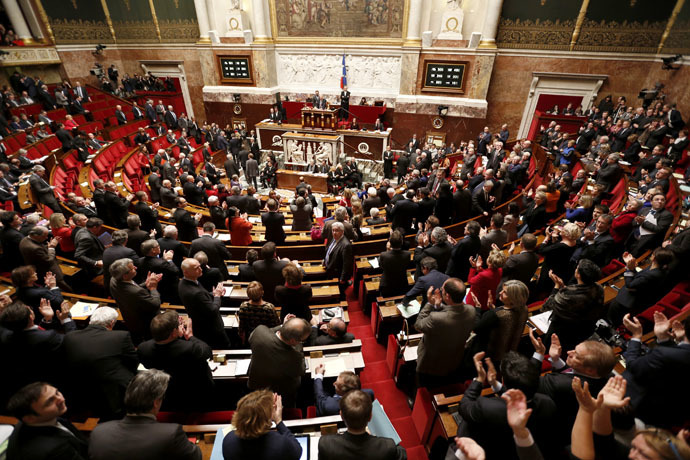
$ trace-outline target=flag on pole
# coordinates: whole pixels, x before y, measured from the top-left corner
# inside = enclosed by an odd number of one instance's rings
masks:
[[[346,85],[347,87],[347,72],[346,67],[345,54],[343,54],[342,59],[342,73],[340,85],[341,89],[343,89]]]

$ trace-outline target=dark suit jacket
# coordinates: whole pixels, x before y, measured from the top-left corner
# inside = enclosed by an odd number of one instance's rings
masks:
[[[353,256],[352,245],[348,239],[343,235],[340,240],[333,242],[334,246],[331,251],[327,262],[324,260],[327,276],[329,278],[338,278],[341,283],[345,283],[352,277],[354,261]],[[328,253],[328,248],[326,250]]]
[[[176,206],[175,201],[178,195],[176,191],[172,188],[160,187],[160,205],[166,208],[174,210]]]
[[[185,197],[190,204],[194,205],[199,206],[203,205],[206,195],[202,187],[197,186],[197,184],[193,182],[185,182],[183,186],[183,192]]]
[[[659,269],[654,269],[648,268],[638,272],[625,271],[624,278],[625,283],[616,296],[616,302],[625,307],[634,315],[653,305],[664,296],[665,292],[664,288],[667,284],[666,279],[667,273]]]
[[[51,189],[47,181],[41,178],[36,174],[32,174],[29,178],[29,183],[31,188],[36,195],[36,197],[40,203],[47,205],[52,208],[58,206],[53,189]]]
[[[241,264],[238,266],[239,276],[239,281],[244,281],[244,282],[257,280],[254,273],[253,266],[248,264]]]
[[[150,323],[154,316],[158,314],[160,309],[160,295],[157,290],[150,291],[143,286],[138,285],[133,282],[118,281],[111,278],[110,285],[110,293],[115,300],[125,323],[132,336],[133,343],[137,344],[143,340],[151,337],[150,327]]]
[[[643,356],[640,341],[631,340],[624,355],[627,365],[626,371],[623,375],[628,382],[627,395],[631,397],[632,406],[635,410],[636,416],[640,418],[646,423],[659,427],[668,428],[684,423],[690,410],[690,399],[685,391],[670,391],[668,382],[687,382],[690,377],[690,345],[686,342],[676,345],[664,341]]]
[[[318,453],[319,460],[403,460],[407,459],[407,454],[405,450],[402,446],[396,446],[392,439],[374,436],[367,433],[360,435],[354,435],[348,432],[346,432],[341,435],[330,435],[322,436],[319,440],[318,449]]]
[[[656,213],[656,224],[645,221],[640,224],[633,223],[633,234],[638,227],[641,227],[652,232],[651,234],[640,236],[631,249],[631,253],[637,257],[641,255],[644,250],[648,249],[660,244],[673,221],[673,214],[669,211],[664,209]],[[651,208],[643,208],[640,212],[640,216],[646,216],[651,210]]]
[[[160,237],[162,234],[162,228],[158,218],[158,210],[151,207],[146,203],[139,201],[134,205],[134,212],[140,217],[141,223],[141,229],[147,232],[149,232],[154,229],[156,230],[156,235]]]
[[[468,189],[455,190],[457,191],[453,194],[454,210],[454,222],[459,222],[465,220],[469,218],[472,207],[472,198],[471,193]]]
[[[145,458],[151,460],[201,460],[202,456],[199,447],[190,442],[179,424],[171,423],[159,423],[155,419],[144,416],[129,415],[121,420],[102,423],[95,427],[90,436],[89,451],[89,458],[93,460],[113,460],[129,458]]]
[[[222,241],[207,235],[202,235],[201,237],[193,241],[190,247],[190,253],[192,256],[199,251],[204,251],[208,257],[208,265],[219,269],[222,275],[225,280],[230,279],[225,261],[231,258],[230,252]]]
[[[546,226],[546,213],[544,204],[537,206],[535,201],[531,201],[521,215],[524,223],[526,223],[530,232],[534,232]]]
[[[129,332],[125,331],[111,331],[102,326],[89,325],[86,329],[71,332],[64,337],[63,344],[66,365],[73,377],[70,387],[74,390],[81,388],[75,392],[78,399],[86,403],[88,407],[96,407],[100,416],[111,416],[122,415],[124,395],[128,384],[135,373],[139,362]]]
[[[599,267],[605,267],[610,262],[616,247],[614,240],[611,234],[608,231],[596,236],[591,244],[579,243],[581,246],[580,250],[575,252],[573,256],[576,260],[587,259],[591,260],[596,263]]]
[[[179,268],[183,260],[188,255],[188,251],[184,244],[179,241],[175,239],[163,237],[157,239],[161,249],[161,252],[164,252],[168,250],[173,250],[174,253],[173,262]]]
[[[398,201],[393,207],[390,213],[390,216],[392,220],[392,226],[395,230],[400,227],[404,228],[407,233],[412,229],[414,217],[415,219],[418,214],[418,204],[408,199],[404,199]]]
[[[473,257],[477,255],[481,247],[481,242],[479,237],[466,236],[456,244],[452,251],[446,272],[447,275],[465,280],[468,278],[470,266],[469,263],[469,257]]]
[[[425,257],[431,257],[435,259],[437,263],[439,271],[443,273],[446,271],[452,254],[453,248],[448,241],[444,241],[430,246],[419,252],[420,247],[415,249],[415,261],[417,268],[415,275],[416,278],[421,276],[421,260]]]
[[[11,227],[3,227],[0,231],[0,243],[2,246],[2,253],[0,266],[3,272],[10,272],[15,268],[23,264],[23,260],[19,245],[24,237],[22,233]]]
[[[286,237],[284,229],[282,228],[285,224],[285,220],[284,215],[280,212],[266,212],[261,214],[261,219],[265,229],[265,237],[266,241],[270,241],[275,243],[278,245],[284,242]]]
[[[275,287],[284,284],[285,280],[282,274],[282,269],[289,263],[285,261],[274,259],[270,260],[258,260],[254,262],[252,266],[255,278],[255,279],[261,283],[264,289],[264,295],[263,297],[265,301],[275,304]]]
[[[483,214],[484,212],[491,213],[493,207],[497,203],[488,201],[484,192],[483,188],[481,188],[472,195],[472,212],[476,214]],[[493,195],[489,194],[489,198]]]
[[[21,240],[19,247],[23,260],[24,264],[35,266],[37,274],[39,280],[43,280],[47,272],[50,271],[55,275],[58,282],[63,280],[63,274],[55,257],[51,257],[46,245],[36,242],[28,236]]]
[[[459,425],[458,436],[470,436],[486,449],[487,458],[516,459],[517,457],[511,430],[507,424],[505,401],[498,397],[481,397],[482,384],[475,379],[466,391],[460,405],[460,413],[465,423]],[[552,433],[553,423],[557,416],[558,410],[556,404],[547,396],[537,393],[528,405],[533,411],[527,425],[535,440],[545,455],[552,454]]]
[[[178,240],[191,242],[199,237],[196,221],[188,211],[183,208],[176,208],[173,214],[173,219],[178,230]]]
[[[111,224],[120,229],[127,228],[127,224],[128,210],[130,202],[114,193],[109,191],[107,191],[104,196],[105,203],[109,210],[109,214],[111,219]]]
[[[410,263],[410,251],[406,251],[401,249],[390,249],[392,250],[382,252],[379,257],[379,264],[382,270],[382,278],[379,286],[382,297],[390,297],[400,295],[406,292],[408,288],[407,269]]]
[[[95,266],[97,262],[102,260],[104,249],[103,243],[93,234],[88,229],[84,229],[79,232],[75,238],[75,258],[81,267],[95,273],[97,271]]]
[[[423,304],[427,300],[426,295],[429,288],[432,287],[440,289],[445,281],[450,277],[444,273],[437,270],[432,270],[425,275],[418,277],[414,285],[411,289],[407,290],[409,286],[406,282],[405,286],[406,292],[403,302],[405,305],[420,295],[423,297]]]
[[[529,286],[531,279],[535,273],[539,263],[539,256],[533,251],[523,251],[522,253],[510,255],[503,266],[502,279],[502,283],[509,280],[517,280],[522,281],[525,285]]]
[[[166,111],[164,115],[164,119],[166,124],[167,124],[168,128],[173,130],[177,129],[177,119],[173,114],[172,112],[168,111]]]
[[[132,249],[141,257],[141,244],[147,240],[151,238],[148,232],[144,230],[127,230],[128,238],[126,246]]]
[[[220,313],[221,297],[215,297],[207,291],[198,283],[183,278],[180,281],[178,287],[179,296],[187,312],[192,319],[194,328],[195,335],[202,340],[215,349],[223,349],[228,348],[230,344],[228,339]]]
[[[164,404],[167,410],[178,411],[182,410],[199,411],[207,407],[213,393],[214,387],[211,371],[206,361],[212,357],[212,351],[208,344],[195,337],[191,337],[190,340],[179,338],[167,344],[159,344],[153,340],[149,340],[140,344],[137,351],[140,360],[145,367],[160,369],[171,375],[171,379],[167,389]]]
[[[58,427],[46,426],[30,426],[21,422],[17,424],[9,440],[7,455],[8,460],[17,459],[83,460],[87,459],[87,441],[79,431],[66,419],[58,418],[58,421],[73,434],[68,433]]]
[[[109,293],[110,285],[110,279],[111,279],[109,271],[110,266],[117,260],[124,258],[128,258],[132,259],[135,265],[138,265],[140,257],[134,250],[128,247],[120,245],[112,245],[104,250],[102,258],[103,263],[104,285]]]

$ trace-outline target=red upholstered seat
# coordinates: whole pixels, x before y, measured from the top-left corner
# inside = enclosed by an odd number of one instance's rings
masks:
[[[432,402],[432,397],[427,389],[422,387],[417,390],[414,406],[412,413],[412,420],[415,426],[419,439],[422,444],[426,444],[430,432],[435,415],[435,411]]]

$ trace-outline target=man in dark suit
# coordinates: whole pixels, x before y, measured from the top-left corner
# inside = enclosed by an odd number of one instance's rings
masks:
[[[189,174],[183,186],[183,192],[186,199],[190,204],[197,206],[203,206],[206,196],[202,182],[195,183],[195,177],[191,174]]]
[[[139,216],[141,229],[150,234],[151,230],[156,230],[156,236],[161,237],[163,233],[161,225],[158,219],[158,207],[156,203],[152,207],[148,205],[147,200],[146,192],[140,191],[135,193],[136,202],[134,206],[134,212]]]
[[[110,267],[110,293],[115,300],[127,328],[131,333],[133,342],[137,344],[146,339],[150,338],[150,320],[159,313],[161,301],[157,288],[159,283],[162,278],[162,274],[148,273],[144,283],[138,285],[133,281],[137,273],[137,268],[132,260],[128,258],[115,260]]]
[[[277,201],[273,199],[269,199],[267,203],[268,211],[261,214],[262,223],[265,228],[265,239],[276,244],[282,244],[285,240],[286,236],[283,227],[285,224],[284,214],[278,211],[279,206]]]
[[[129,331],[113,331],[118,315],[116,310],[108,306],[99,308],[91,315],[88,328],[71,332],[64,337],[63,344],[66,364],[71,376],[72,383],[70,387],[74,392],[73,399],[82,401],[85,407],[94,408],[101,419],[112,419],[124,415],[122,404],[126,387],[136,371],[139,361]]]
[[[464,234],[464,238],[459,241],[453,248],[446,272],[447,275],[464,280],[468,277],[470,267],[469,258],[477,255],[481,247],[481,241],[479,237],[480,225],[475,221],[470,221],[465,225]]]
[[[228,208],[232,207],[236,207],[242,213],[246,212],[246,203],[247,201],[246,196],[242,195],[240,187],[234,185],[230,190],[231,194],[225,198],[226,203]]]
[[[459,425],[458,436],[470,436],[486,449],[487,458],[516,458],[512,430],[508,427],[506,415],[506,401],[500,398],[481,396],[482,387],[487,380],[487,372],[482,361],[484,356],[484,352],[476,354],[474,359],[478,374],[467,389],[461,402],[459,411],[464,422]],[[503,385],[508,389],[518,389],[524,393],[528,402],[527,406],[532,412],[527,425],[545,458],[550,458],[554,453],[553,424],[558,412],[556,404],[548,397],[536,392],[539,382],[539,372],[527,357],[509,351],[503,359],[501,365],[501,373],[503,377]],[[492,368],[491,360],[487,358],[487,365]]]
[[[427,293],[430,288],[437,289],[441,288],[449,276],[438,270],[438,262],[433,257],[427,256],[421,259],[419,264],[421,268],[420,274],[417,278],[413,287],[408,290],[409,285],[405,283],[406,294],[402,301],[402,305],[407,305],[418,296],[422,295],[422,306],[427,300]]]
[[[621,129],[611,135],[614,138],[611,144],[611,152],[622,152],[625,148],[628,137],[634,132],[630,125],[630,121],[625,120]]]
[[[159,167],[152,165],[148,180],[151,198],[152,203],[161,203],[161,191],[162,183],[161,178],[159,174]]]
[[[174,130],[178,128],[177,121],[177,117],[174,111],[173,110],[173,106],[169,104],[168,108],[163,117],[167,125],[169,130]]]
[[[326,435],[320,437],[318,448],[320,460],[367,460],[371,459],[388,460],[405,460],[407,456],[405,449],[401,446],[397,446],[390,438],[378,437],[367,433],[367,426],[372,416],[372,401],[370,395],[360,390],[354,389],[345,394],[340,402],[340,413],[348,429],[341,435]]]
[[[637,258],[648,249],[659,245],[665,236],[666,232],[673,222],[673,214],[669,211],[665,209],[666,199],[665,194],[659,193],[653,196],[651,207],[643,207],[638,216],[634,218],[633,227],[633,231],[627,241],[627,246],[632,255]]]
[[[109,292],[110,286],[110,266],[117,260],[123,258],[129,258],[133,260],[135,264],[139,263],[140,256],[132,249],[126,246],[128,239],[127,231],[122,230],[118,230],[112,233],[112,245],[105,249],[103,253],[104,286],[107,292]]]
[[[672,328],[670,322],[660,311],[654,315],[654,330],[657,340],[657,345],[645,354],[642,353],[642,342],[643,329],[638,319],[627,315],[624,319],[624,325],[632,333],[632,339],[628,342],[627,351],[623,354],[627,365],[623,375],[627,382],[627,395],[631,397],[631,403],[636,416],[648,424],[669,429],[684,423],[690,408],[690,399],[685,391],[670,391],[667,383],[672,381],[683,382],[690,378],[690,319],[686,318],[682,323],[675,323]],[[669,411],[670,406],[673,410]]]
[[[36,269],[38,279],[43,280],[47,272],[52,272],[55,276],[59,286],[64,289],[71,292],[71,288],[65,284],[63,273],[55,257],[55,248],[58,244],[57,238],[52,238],[48,244],[44,244],[50,235],[50,231],[45,226],[35,226],[28,232],[28,236],[20,241],[19,248],[23,261],[25,265],[33,265]]]
[[[313,325],[312,332],[309,343],[314,346],[334,345],[336,344],[351,343],[355,338],[353,334],[347,332],[347,324],[340,317],[334,317],[328,322],[317,327]]]
[[[239,178],[240,173],[239,169],[231,153],[226,155],[226,160],[224,163],[224,168],[226,172],[226,178],[231,179],[236,174]]]
[[[58,123],[56,128],[58,128],[55,134],[58,139],[61,143],[63,152],[67,152],[72,148],[73,142],[73,137],[64,127],[63,123]]]
[[[0,223],[2,223],[2,228],[0,228],[0,244],[3,250],[0,259],[0,269],[4,272],[10,272],[15,268],[23,264],[23,260],[20,249],[20,244],[24,236],[19,230],[22,224],[22,221],[18,213],[14,211],[5,211],[0,214]]]
[[[183,260],[181,266],[184,278],[179,282],[178,288],[180,299],[196,328],[196,336],[215,349],[227,349],[230,345],[220,313],[221,297],[224,293],[223,285],[216,286],[211,294],[197,282],[202,273],[202,269],[199,262],[193,258]]]
[[[485,180],[482,185],[472,196],[472,212],[476,215],[483,215],[488,218],[488,217],[492,212],[495,206],[495,198],[492,193],[494,183],[490,180]]]
[[[361,390],[361,385],[359,377],[354,372],[348,371],[344,371],[339,374],[336,380],[333,384],[335,393],[332,397],[323,390],[323,379],[325,368],[325,364],[320,364],[315,368],[314,375],[314,391],[317,416],[322,416],[337,415],[340,411],[340,402],[343,396],[350,391],[355,390]],[[374,400],[373,390],[364,390]]]
[[[152,339],[139,345],[137,352],[142,363],[145,367],[159,369],[170,375],[170,382],[163,407],[167,410],[178,411],[201,411],[208,407],[213,398],[214,386],[212,375],[207,362],[212,356],[212,350],[206,343],[194,336],[192,328],[192,319],[187,317],[181,320],[177,312],[168,310],[153,319],[151,325]],[[195,391],[189,392],[192,387]]]
[[[193,216],[185,209],[187,202],[185,198],[179,197],[176,200],[176,208],[173,214],[173,219],[178,230],[179,234],[179,239],[182,241],[188,241],[190,242],[199,237],[197,227],[199,221],[202,215],[198,214]]]
[[[589,122],[587,125],[582,127],[576,140],[575,149],[581,154],[586,154],[591,145],[592,140],[596,137],[596,131],[592,122]]]
[[[193,257],[197,252],[201,251],[205,252],[208,258],[208,266],[217,268],[221,273],[224,280],[230,279],[225,260],[230,260],[231,256],[227,248],[223,242],[213,237],[216,227],[213,222],[205,222],[202,227],[203,233],[200,238],[193,240],[190,249],[190,253]]]
[[[434,227],[431,233],[430,241],[427,232],[423,232],[418,235],[418,244],[415,250],[415,254],[414,258],[416,266],[415,279],[421,276],[421,269],[420,262],[425,257],[431,257],[435,259],[437,263],[437,269],[444,274],[447,269],[449,260],[451,256],[453,248],[448,241],[448,235],[443,227]]]
[[[260,255],[262,259],[255,261],[252,265],[255,278],[261,283],[264,289],[264,294],[263,298],[268,302],[275,303],[275,287],[284,284],[285,280],[282,274],[282,270],[289,262],[286,260],[281,260],[277,258],[276,249],[276,245],[271,242],[267,242],[262,246]]]
[[[119,195],[119,191],[117,185],[112,181],[110,181],[105,184],[106,191],[104,197],[105,204],[109,210],[110,222],[105,222],[119,229],[127,228],[127,219],[129,206],[134,196],[129,194],[124,198]]]
[[[494,244],[501,250],[507,241],[507,232],[502,229],[504,221],[504,216],[500,213],[494,213],[491,217],[489,230],[481,238],[481,247],[480,254],[485,261],[488,257],[492,250]]]
[[[167,225],[163,230],[163,236],[157,239],[161,249],[164,252],[172,250],[174,255],[172,260],[175,265],[179,267],[183,259],[188,256],[188,251],[185,245],[178,240],[178,229],[173,225]]]
[[[178,197],[177,191],[173,188],[171,180],[165,179],[162,182],[162,186],[160,189],[160,205],[173,211],[176,207],[176,201]]]
[[[407,267],[409,266],[411,253],[402,249],[403,243],[403,236],[397,231],[393,231],[389,240],[389,249],[381,253],[379,257],[379,265],[383,271],[379,288],[382,297],[391,297],[400,295],[407,291],[408,286],[407,275]]]
[[[145,106],[145,110],[147,118],[149,119],[151,123],[153,123],[158,122],[155,108],[153,106],[153,101],[151,100],[147,100]]]
[[[545,206],[546,202],[546,194],[541,191],[536,192],[533,199],[531,198],[531,189],[527,196],[522,199],[526,206],[521,215],[521,217],[523,224],[518,230],[518,236],[522,236],[526,232],[534,233],[539,230],[545,227],[547,222]]]
[[[20,420],[11,434],[7,448],[7,459],[84,459],[88,457],[87,441],[79,431],[67,420],[61,417],[67,410],[64,398],[58,389],[51,385],[41,382],[33,382],[16,393],[11,399],[8,405],[9,412]]]
[[[76,97],[80,97],[85,100],[91,103],[91,99],[86,88],[82,86],[80,82],[76,82],[74,89],[73,87],[74,96]]]
[[[40,165],[33,166],[33,173],[28,180],[31,188],[39,202],[50,208],[54,212],[62,212],[54,193],[53,188],[45,179],[45,168]]]
[[[129,458],[160,458],[186,460],[201,460],[202,456],[199,447],[189,441],[181,425],[173,423],[158,423],[156,417],[163,403],[171,376],[157,369],[138,372],[127,388],[124,401],[127,414],[122,420],[101,423],[91,432],[88,453],[92,460],[113,460]]]
[[[179,299],[177,291],[177,287],[180,273],[179,268],[172,262],[174,255],[173,251],[162,252],[159,243],[155,240],[145,240],[141,245],[142,258],[139,263],[139,267],[141,274],[151,273],[162,274],[162,278],[159,282],[158,286],[162,301],[174,304],[179,304]]]
[[[338,278],[338,284],[341,300],[345,300],[345,292],[347,288],[351,283],[354,262],[352,248],[352,244],[344,235],[345,230],[344,225],[340,222],[336,222],[331,225],[332,239],[329,243],[323,263],[326,270],[327,278]]]
[[[606,191],[609,192],[617,185],[620,179],[624,174],[622,169],[618,163],[620,159],[620,155],[616,153],[612,153],[607,158],[603,165],[601,166],[596,175],[596,180],[598,184],[602,184],[606,186]]]
[[[578,247],[573,254],[571,260],[576,264],[581,259],[588,259],[594,262],[600,267],[606,267],[613,257],[616,246],[613,237],[609,232],[613,218],[611,214],[602,214],[596,221],[596,226],[594,231],[588,228],[583,231],[583,235],[578,242]]]
[[[413,201],[415,194],[414,190],[408,190],[405,195],[405,199],[397,201],[391,210],[390,216],[392,220],[392,228],[396,229],[399,228],[403,228],[407,233],[413,230],[413,220],[418,216],[418,204]]]
[[[503,267],[502,278],[501,284],[509,280],[518,280],[529,286],[530,282],[536,271],[539,263],[539,257],[535,251],[537,244],[537,240],[536,236],[530,233],[525,233],[520,240],[520,246],[522,250],[517,254],[513,254],[512,250],[508,251],[512,254],[507,259]],[[498,290],[500,293],[500,286]]]
[[[141,127],[138,129],[138,133],[134,136],[133,141],[136,145],[143,145],[148,144],[151,140],[151,139],[145,129],[145,128]]]
[[[118,125],[123,125],[127,123],[127,119],[125,114],[122,110],[122,109],[121,105],[117,105],[116,108],[115,115]]]
[[[461,180],[456,180],[456,189],[453,195],[454,210],[453,215],[453,222],[461,222],[470,218],[471,217],[472,201],[472,196],[470,190],[464,188],[464,182]]]
[[[87,220],[86,228],[78,232],[75,238],[75,252],[74,256],[80,266],[85,272],[85,274],[89,280],[101,274],[103,265],[102,257],[105,248],[98,236],[101,233],[103,222],[100,218],[95,217]]]

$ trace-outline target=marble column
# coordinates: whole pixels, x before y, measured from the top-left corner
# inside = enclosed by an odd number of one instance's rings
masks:
[[[14,31],[25,43],[31,43],[33,40],[31,33],[24,17],[17,0],[2,0],[2,3],[5,9]]]
[[[199,43],[207,44],[211,43],[209,36],[209,26],[208,13],[205,0],[194,0],[194,2],[199,28],[200,32]]]
[[[254,44],[263,44],[272,42],[268,33],[266,22],[266,17],[265,0],[252,0],[253,31],[254,39]]]
[[[485,19],[483,27],[481,40],[478,48],[483,48],[496,49],[496,38],[498,26],[503,0],[487,0],[487,7]]]
[[[422,42],[421,37],[421,23],[423,8],[422,9],[423,0],[410,0],[409,4],[409,8],[407,28],[407,36],[405,37],[404,46],[420,47]]]
[[[40,26],[40,21],[38,16],[38,12],[34,10],[30,0],[19,0],[19,4],[23,12],[29,27],[31,31],[32,36],[36,39],[42,40],[45,38]]]

